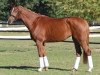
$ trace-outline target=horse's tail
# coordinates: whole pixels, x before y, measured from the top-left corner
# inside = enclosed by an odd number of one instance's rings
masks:
[[[89,46],[89,32],[90,34],[89,26],[86,20],[87,27],[86,28],[87,33],[86,35],[86,39],[88,40],[86,40],[88,48],[88,51],[90,51]],[[86,52],[83,50],[83,63],[86,64],[87,64],[88,60]]]

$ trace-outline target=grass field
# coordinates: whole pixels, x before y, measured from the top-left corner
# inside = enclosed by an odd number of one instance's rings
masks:
[[[48,57],[50,65],[49,69],[48,71],[38,72],[37,71],[39,62],[38,59],[37,49],[34,42],[31,40],[0,40],[0,75],[70,75],[72,74],[71,70],[73,67],[75,60],[75,53],[74,44],[69,41],[72,39],[68,39],[68,40],[64,42],[50,43],[46,43],[46,50]],[[81,61],[79,69],[74,75],[100,75],[100,38],[91,38],[90,41],[91,45],[90,43],[90,47],[92,50],[93,60],[94,64],[94,68],[92,73],[90,73],[86,72],[87,68],[87,65],[85,65],[82,63],[82,59]]]

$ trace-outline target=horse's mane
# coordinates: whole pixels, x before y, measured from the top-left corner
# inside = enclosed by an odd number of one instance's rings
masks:
[[[27,11],[26,12],[32,13],[31,14],[36,14],[36,15],[40,15],[43,16],[43,15],[40,14],[40,13],[33,12],[32,10],[25,8],[23,6],[19,6],[21,8]],[[45,15],[44,16],[45,16]]]

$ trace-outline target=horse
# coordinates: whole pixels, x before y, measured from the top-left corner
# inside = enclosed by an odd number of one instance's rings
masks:
[[[45,43],[48,42],[60,42],[65,40],[71,36],[72,36],[72,39],[74,43],[76,52],[76,58],[75,63],[72,70],[77,71],[79,66],[80,60],[81,54],[82,56],[82,52],[81,47],[83,50],[83,62],[88,64],[88,69],[89,67],[88,71],[91,72],[92,72],[93,66],[92,56],[91,49],[89,47],[89,27],[88,23],[85,19],[77,17],[69,17],[61,18],[57,18],[47,17],[49,16],[39,14],[32,11],[22,6],[18,5],[19,6],[15,5],[14,5],[11,10],[10,14],[8,18],[8,24],[12,24],[15,20],[21,19],[25,25],[28,29],[30,33],[30,35],[32,39],[36,44],[38,52],[39,58],[39,67],[38,71],[48,70],[49,64],[45,49],[44,46],[45,48]]]

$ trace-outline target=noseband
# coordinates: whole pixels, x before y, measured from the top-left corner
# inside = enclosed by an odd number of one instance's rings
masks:
[[[15,19],[17,18],[13,15],[9,15],[11,16]]]

